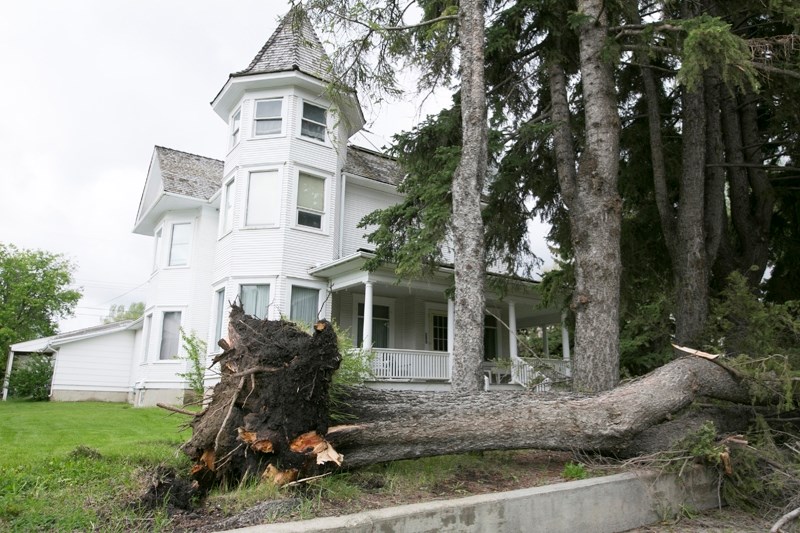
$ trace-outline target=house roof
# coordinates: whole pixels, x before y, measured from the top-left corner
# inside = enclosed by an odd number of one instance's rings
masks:
[[[347,158],[343,169],[346,173],[363,177],[387,184],[396,186],[400,182],[404,175],[397,161],[393,158],[361,147],[351,145],[347,147]]]
[[[177,194],[205,200],[209,200],[221,186],[224,165],[222,161],[164,147],[156,146],[155,151],[162,175],[164,192]]]
[[[142,318],[135,320],[129,320],[100,325],[62,333],[52,336],[35,339],[10,345],[10,350],[19,353],[31,353],[49,351],[62,344],[77,340],[94,337],[129,329],[137,329],[137,326],[141,324]]]
[[[284,17],[275,31],[245,69],[231,74],[231,77],[237,77],[261,74],[296,70],[327,82],[331,82],[332,64],[311,24],[305,11],[299,6],[295,6]]]

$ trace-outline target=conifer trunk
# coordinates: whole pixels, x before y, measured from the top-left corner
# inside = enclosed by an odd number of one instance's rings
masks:
[[[585,119],[585,145],[578,168],[570,214],[572,238],[575,254],[575,271],[576,285],[572,304],[576,315],[575,364],[574,383],[577,390],[592,392],[606,390],[615,386],[619,378],[619,310],[621,263],[620,241],[621,231],[621,201],[617,189],[620,127],[611,64],[604,59],[603,54],[608,27],[607,11],[602,0],[583,0],[578,2],[578,11],[590,18],[579,29],[580,63]]]
[[[483,383],[480,367],[483,357],[483,334],[485,299],[485,269],[484,228],[481,213],[481,194],[487,166],[487,128],[484,74],[484,3],[479,0],[463,0],[459,7],[459,29],[461,60],[461,91],[462,145],[461,159],[452,183],[453,211],[452,220],[455,262],[455,324],[454,345],[449,348],[453,355],[451,382],[454,391],[466,392],[482,390]]]

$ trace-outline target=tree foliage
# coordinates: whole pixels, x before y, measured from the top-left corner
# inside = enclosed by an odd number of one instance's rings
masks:
[[[782,303],[800,294],[797,262],[800,227],[797,162],[800,151],[800,111],[798,12],[794,2],[774,1],[759,3],[740,1],[661,2],[624,0],[604,3],[610,26],[602,54],[614,68],[615,89],[621,124],[618,191],[621,197],[621,255],[620,348],[624,373],[641,374],[666,360],[673,337],[702,339],[711,299],[723,290],[732,271],[744,276],[751,291],[758,290],[765,271],[771,269],[764,298]],[[569,135],[579,163],[588,149],[583,115],[587,102],[579,70],[578,32],[588,20],[573,1],[520,0],[486,2],[486,89],[491,130],[488,141],[490,166],[484,191],[487,259],[513,273],[531,273],[538,266],[527,241],[527,224],[538,217],[552,226],[549,236],[564,269],[546,274],[543,288],[552,302],[575,288],[575,250],[565,190],[559,184],[554,142],[558,135]],[[408,174],[402,186],[407,197],[401,204],[365,218],[378,255],[375,260],[400,263],[400,272],[415,276],[439,258],[439,245],[446,242],[451,195],[445,175],[457,165],[461,129],[457,119],[460,95],[456,92],[452,107],[426,119],[420,126],[395,138],[394,153]],[[445,55],[455,49],[445,42],[458,34],[431,30],[451,24],[446,19],[414,28],[414,37],[400,38],[394,30],[388,32],[398,43],[392,50],[406,58],[423,49]],[[563,68],[569,120],[565,130],[553,118],[553,96],[548,83],[548,66],[556,62]],[[446,79],[458,62],[430,63],[429,79]],[[450,3],[419,2],[427,18],[444,15]],[[391,2],[385,15],[414,12]],[[387,3],[375,0],[370,8],[380,10]],[[702,256],[702,267],[692,260]]]
[[[108,315],[103,319],[103,323],[106,324],[129,320],[135,320],[143,316],[145,307],[145,302],[133,302],[127,307],[123,304],[113,304],[110,306]]]
[[[57,321],[72,314],[81,296],[81,291],[73,287],[73,274],[75,267],[73,263],[61,255],[39,250],[19,249],[12,244],[0,244],[0,375],[5,373],[5,363],[10,345],[14,343],[55,334],[58,326]]]

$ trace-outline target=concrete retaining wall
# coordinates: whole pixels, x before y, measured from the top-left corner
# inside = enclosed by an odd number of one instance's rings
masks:
[[[351,515],[277,524],[255,526],[236,530],[240,532],[326,532],[359,533],[386,532],[408,533],[437,532],[544,532],[548,533],[577,532],[609,533],[622,531],[658,522],[676,515],[682,509],[701,510],[719,506],[716,476],[703,469],[686,469],[682,477],[651,472],[629,473],[506,492],[481,495],[452,500],[428,502],[370,511]]]

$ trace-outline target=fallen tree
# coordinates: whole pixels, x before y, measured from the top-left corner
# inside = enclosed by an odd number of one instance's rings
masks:
[[[203,488],[219,482],[232,483],[249,476],[261,476],[281,484],[336,468],[351,468],[401,459],[475,451],[513,449],[580,450],[619,454],[653,451],[681,437],[692,424],[670,420],[700,396],[737,404],[749,404],[752,396],[748,382],[726,367],[700,357],[684,357],[610,391],[592,395],[570,393],[486,392],[466,394],[377,390],[364,387],[347,387],[339,402],[349,423],[329,427],[329,392],[332,376],[341,360],[332,326],[324,321],[317,324],[311,336],[290,322],[261,320],[246,316],[240,306],[232,310],[228,341],[220,341],[225,351],[216,359],[221,369],[221,379],[207,408],[192,420],[193,436],[182,448],[194,460],[193,477]],[[717,407],[708,411],[694,411],[691,415],[696,425],[712,416],[734,425],[748,420],[743,412]]]

